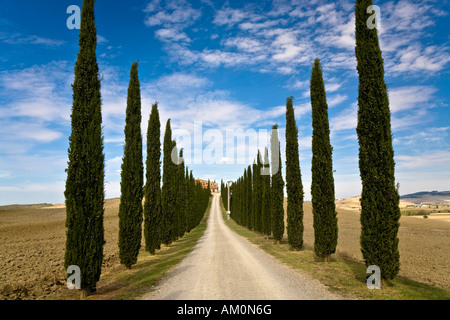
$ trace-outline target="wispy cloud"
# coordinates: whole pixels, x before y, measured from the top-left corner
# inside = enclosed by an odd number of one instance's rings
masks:
[[[450,158],[450,151],[442,150],[441,151],[429,152],[424,154],[410,155],[400,155],[395,157],[397,165],[400,169],[425,168],[448,168],[448,162]]]
[[[65,41],[51,39],[35,35],[23,35],[19,33],[8,35],[3,34],[3,38],[0,34],[0,40],[5,43],[9,44],[18,45],[18,44],[25,45],[42,45],[52,47],[59,47],[65,44]]]

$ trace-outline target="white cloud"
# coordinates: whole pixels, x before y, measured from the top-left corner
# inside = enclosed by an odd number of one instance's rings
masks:
[[[67,62],[62,61],[60,62],[52,62],[46,65],[34,66],[25,69],[0,72],[0,92],[3,92],[7,96],[14,96],[21,97],[7,103],[9,110],[8,115],[12,117],[16,116],[37,118],[48,121],[57,120],[70,120],[71,100],[66,97],[70,97],[71,89],[70,85],[73,78],[73,70],[70,69]]]
[[[63,41],[46,38],[34,35],[26,36],[17,33],[9,36],[3,39],[2,42],[9,44],[15,44],[36,45],[43,45],[51,47],[59,47],[66,43]]]
[[[399,155],[395,157],[398,169],[426,168],[448,168],[448,165],[450,157],[450,151],[440,150],[441,151],[429,152],[423,153],[415,155]]]
[[[187,1],[183,0],[179,1],[169,0],[164,1],[164,6],[159,0],[155,1],[156,0],[149,2],[144,12],[149,14],[144,22],[148,26],[158,26],[162,25],[166,27],[176,25],[184,27],[191,25],[195,21],[201,17],[201,11],[193,8]]]
[[[329,83],[331,84],[327,84],[325,85],[326,89],[326,92],[331,93],[337,91],[342,85],[342,83]]]
[[[327,103],[329,107],[333,107],[338,105],[347,100],[348,96],[346,95],[337,94],[327,99]]]
[[[191,42],[191,40],[185,33],[174,28],[163,28],[165,29],[160,29],[155,32],[157,38],[161,40],[162,41],[169,41],[167,42],[176,41]]]
[[[423,108],[428,106],[433,99],[433,95],[437,92],[437,89],[431,86],[410,86],[406,87],[400,87],[389,90],[389,94],[390,108],[392,113],[419,108]]]
[[[432,128],[425,128],[424,130],[420,131],[404,136],[399,137],[395,137],[394,143],[399,144],[416,147],[421,150],[428,149],[430,146],[434,148],[438,146],[445,149],[446,144],[445,140],[449,135],[450,127],[434,127]]]
[[[345,130],[350,129],[355,129],[357,124],[357,114],[358,106],[356,102],[349,107],[344,109],[336,116],[330,119],[330,130],[333,134],[337,131]]]
[[[214,18],[213,23],[219,26],[228,25],[233,25],[240,22],[247,16],[246,12],[239,9],[233,9],[229,7],[225,7],[217,11],[216,14]]]
[[[415,43],[397,51],[397,53],[394,58],[394,62],[390,65],[389,72],[395,73],[406,72],[435,72],[443,69],[450,61],[450,55],[447,47],[434,45],[426,47],[419,43]]]

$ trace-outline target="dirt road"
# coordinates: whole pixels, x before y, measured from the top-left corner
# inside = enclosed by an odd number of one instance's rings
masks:
[[[317,281],[292,270],[276,261],[269,255],[229,229],[223,221],[219,204],[219,195],[215,194],[213,199],[207,229],[192,253],[185,258],[153,291],[143,296],[143,299],[174,300],[178,299],[193,300],[213,299],[218,300],[224,299],[275,300],[282,299],[286,300],[299,299],[340,299]]]

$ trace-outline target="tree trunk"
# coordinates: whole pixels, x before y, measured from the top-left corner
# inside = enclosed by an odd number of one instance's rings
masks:
[[[84,287],[86,288],[82,288],[80,291],[80,299],[84,299],[87,298],[88,294],[88,288]]]

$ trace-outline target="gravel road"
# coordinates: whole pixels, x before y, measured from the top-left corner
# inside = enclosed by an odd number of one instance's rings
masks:
[[[205,233],[191,253],[176,267],[168,274],[154,290],[143,296],[143,299],[152,300],[243,300],[298,300],[341,299],[337,295],[330,293],[327,288],[317,281],[278,262],[274,258],[228,228],[222,218],[219,201],[219,195],[215,194],[212,203],[210,215]]]

